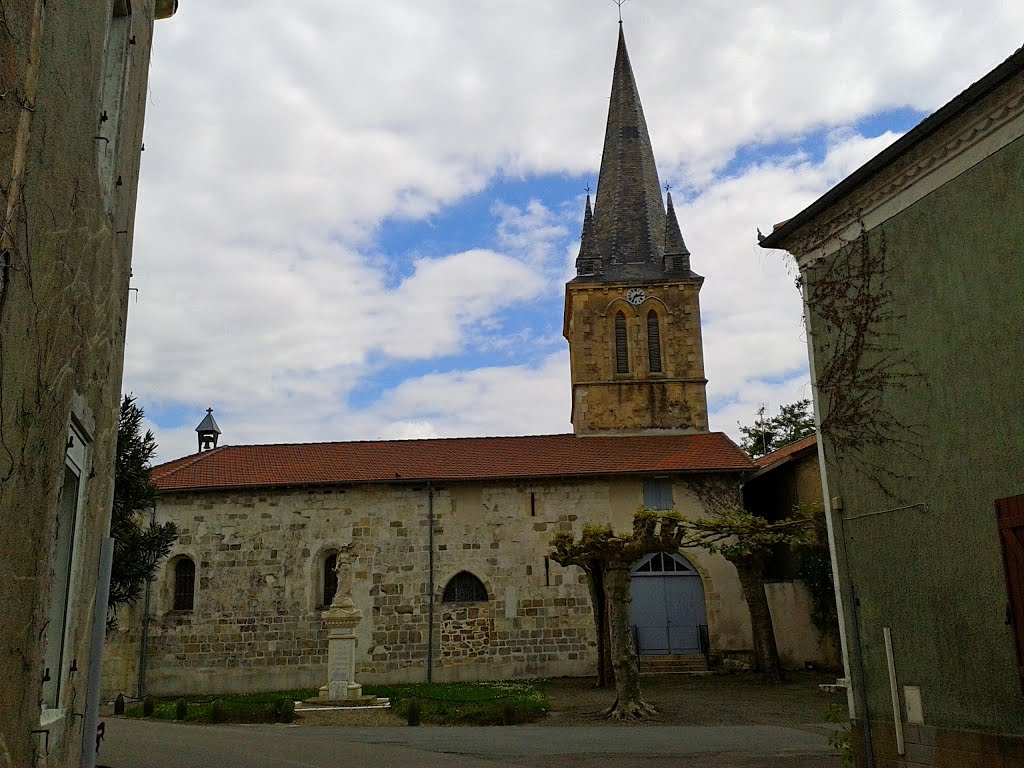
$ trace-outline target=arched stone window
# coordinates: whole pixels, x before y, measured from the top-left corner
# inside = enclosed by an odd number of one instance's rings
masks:
[[[626,320],[624,313],[620,311],[616,314],[614,324],[616,374],[629,374],[628,346]]]
[[[337,568],[337,553],[331,552],[326,555],[323,561],[321,587],[322,606],[326,608],[331,605],[337,591],[338,584],[336,566]]]
[[[195,584],[195,563],[190,558],[183,556],[177,559],[174,564],[174,589],[173,610],[182,611],[192,611],[194,606]]]
[[[662,368],[661,348],[659,319],[657,313],[653,310],[649,310],[647,317],[647,335],[648,347],[649,367],[650,373],[662,373]]]
[[[474,575],[466,571],[462,571],[453,576],[446,586],[443,593],[442,602],[448,603],[459,602],[486,602],[488,598],[487,590],[481,580]]]

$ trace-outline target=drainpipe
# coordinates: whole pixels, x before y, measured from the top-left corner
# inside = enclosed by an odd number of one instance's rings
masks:
[[[97,740],[97,732],[99,717],[101,674],[112,563],[114,551],[114,539],[108,536],[102,540],[101,547],[98,579],[96,588],[85,708],[82,738],[82,768],[95,768],[98,745]]]
[[[145,682],[147,662],[148,628],[150,617],[150,605],[152,580],[147,578],[144,596],[142,616],[142,624],[139,655],[137,691],[137,697],[141,699],[145,696],[146,692]],[[150,509],[150,523],[151,527],[155,525],[155,503]]]
[[[433,489],[429,480],[427,484],[428,492],[428,587],[427,592],[428,604],[427,661],[426,674],[427,682],[431,684],[433,673],[434,595],[434,520]]]

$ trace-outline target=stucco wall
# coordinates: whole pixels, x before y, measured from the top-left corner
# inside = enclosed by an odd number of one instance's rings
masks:
[[[13,213],[2,234],[9,265],[0,268],[0,430],[3,436],[0,454],[0,579],[6,586],[0,594],[0,765],[30,766],[45,758],[49,766],[78,765],[83,712],[90,658],[90,633],[101,539],[108,533],[136,189],[153,21],[152,0],[135,2],[129,30],[136,42],[125,50],[129,64],[117,113],[102,97],[101,82],[111,72],[104,45],[111,16],[110,3],[49,2],[6,3],[1,12],[4,42],[0,50],[0,211]],[[49,734],[29,734],[39,728],[46,616],[51,594],[59,496],[64,474],[64,455],[72,419],[87,443],[80,510],[71,567],[71,596],[68,602],[69,630],[63,668],[49,671],[63,680],[59,705],[43,725]],[[102,125],[99,118],[105,107],[111,120]]]
[[[1024,278],[1021,244],[1024,240],[1024,139],[1019,138],[867,234],[872,254],[885,254],[870,295],[882,298],[883,317],[871,329],[880,350],[863,361],[898,375],[877,386],[876,412],[886,440],[853,448],[845,436],[824,432],[830,496],[842,500],[834,520],[848,558],[839,562],[856,586],[856,601],[849,606],[863,656],[853,647],[851,662],[855,676],[863,675],[867,691],[867,716],[882,722],[892,717],[882,628],[891,627],[899,684],[920,686],[926,726],[949,729],[1024,733],[1024,709],[1011,630],[1007,623],[1007,593],[993,500],[1021,493],[1024,474],[1024,422],[1021,417],[1024,387],[1020,371]],[[837,339],[817,309],[810,317],[816,371],[821,378]],[[857,242],[803,274],[811,294],[857,246]],[[833,404],[823,398],[822,413],[827,414]]]
[[[153,591],[146,674],[149,693],[162,694],[316,686],[325,684],[326,639],[317,605],[324,552],[354,542],[354,600],[365,616],[357,629],[357,670],[361,683],[425,680],[429,623],[428,517],[433,504],[435,557],[433,677],[435,681],[591,674],[597,665],[589,593],[581,571],[544,561],[551,535],[560,530],[581,531],[585,522],[611,523],[619,529],[627,528],[643,497],[641,478],[507,484],[461,483],[444,486],[364,485],[347,488],[164,496],[157,506],[157,521],[174,520],[181,532],[178,545]],[[721,557],[690,549],[685,552],[704,577],[711,642],[716,653],[750,651],[750,628],[734,567]],[[104,691],[136,691],[140,619],[138,611],[109,639]],[[173,556],[189,555],[197,564],[197,586],[194,611],[172,612]],[[481,579],[489,594],[487,603],[445,604],[440,599],[449,579],[464,569]],[[678,509],[690,515],[701,511],[697,500],[679,480],[673,491]]]

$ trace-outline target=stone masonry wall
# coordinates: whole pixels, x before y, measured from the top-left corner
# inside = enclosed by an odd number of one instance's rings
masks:
[[[700,279],[643,284],[647,298],[637,307],[623,299],[631,284],[568,284],[567,291],[568,334],[573,390],[573,423],[577,433],[612,430],[629,431],[653,429],[708,431],[706,386],[700,324],[699,299]],[[629,374],[618,374],[615,368],[615,315],[621,311],[626,319]],[[658,314],[661,352],[661,373],[650,373],[647,318],[651,310]]]
[[[182,535],[154,587],[148,632],[146,681],[153,694],[318,687],[326,681],[326,634],[321,621],[322,562],[332,551],[353,543],[353,599],[365,616],[357,628],[357,678],[364,683],[426,680],[430,631],[429,517],[433,508],[434,527],[433,640],[432,678],[440,681],[593,674],[596,664],[593,622],[586,580],[579,568],[564,569],[545,558],[551,534],[559,530],[582,530],[584,522],[609,522],[624,529],[643,499],[641,479],[596,479],[584,481],[491,484],[466,482],[442,486],[364,485],[345,488],[166,496],[158,503],[157,521],[174,520]],[[715,647],[749,649],[749,632],[734,570],[721,557],[686,552],[705,577],[710,626]],[[142,618],[135,615],[109,641],[104,690],[135,692]],[[190,556],[197,565],[195,605],[191,612],[172,611],[174,558]],[[480,578],[488,592],[487,602],[442,603],[445,584],[462,570]],[[681,485],[675,493],[682,510],[700,511]]]

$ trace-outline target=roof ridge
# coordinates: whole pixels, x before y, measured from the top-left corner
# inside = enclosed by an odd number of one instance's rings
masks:
[[[169,476],[179,471],[190,467],[208,455],[221,452],[228,448],[241,446],[229,446],[225,445],[206,451],[204,451],[170,460],[154,466],[149,469],[150,473],[163,467],[167,467],[172,464],[177,464],[172,468],[167,469],[161,476]]]

